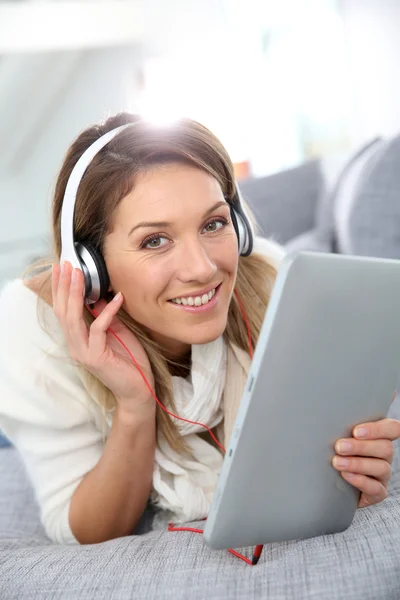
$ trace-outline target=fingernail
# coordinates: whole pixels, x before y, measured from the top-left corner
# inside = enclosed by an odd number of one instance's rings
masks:
[[[341,474],[347,478],[351,479],[355,477],[355,474],[347,472],[342,472],[343,473]]]
[[[361,428],[356,428],[354,434],[358,437],[363,438],[367,437],[368,433],[368,429],[364,427],[359,427]]]
[[[113,301],[119,301],[121,297],[121,292],[119,292],[114,296]]]
[[[348,459],[336,456],[335,456],[333,460],[334,465],[338,467],[346,467],[349,465],[349,461]]]
[[[66,263],[65,260],[61,265],[61,275],[63,275],[65,271],[65,267]]]
[[[346,441],[341,441],[337,443],[336,446],[338,452],[343,452],[343,453],[352,451],[351,450],[351,443]]]
[[[72,271],[71,283],[74,284],[76,283],[76,270],[74,267]]]

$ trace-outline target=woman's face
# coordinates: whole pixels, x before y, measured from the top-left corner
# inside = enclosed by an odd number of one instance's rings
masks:
[[[131,317],[146,328],[152,338],[163,346],[168,354],[176,358],[185,354],[192,344],[202,344],[215,340],[226,328],[228,310],[234,287],[238,263],[238,242],[231,219],[229,206],[216,179],[198,168],[174,163],[157,167],[140,175],[133,190],[120,203],[112,216],[112,231],[105,239],[104,254],[113,291],[122,291],[125,300],[124,307]]]

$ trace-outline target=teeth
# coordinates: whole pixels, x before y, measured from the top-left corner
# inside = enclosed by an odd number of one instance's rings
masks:
[[[182,298],[176,298],[172,300],[173,303],[192,306],[199,306],[203,305],[207,303],[211,300],[215,293],[215,288],[207,294],[203,294],[202,296]]]

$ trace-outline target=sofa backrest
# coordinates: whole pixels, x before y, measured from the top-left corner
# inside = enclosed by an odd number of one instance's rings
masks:
[[[259,233],[264,237],[272,238],[283,245],[294,237],[312,228],[314,224],[316,206],[324,187],[324,180],[318,160],[311,160],[297,167],[264,177],[248,179],[240,182],[240,189],[244,198],[248,203],[255,216],[260,228]]]

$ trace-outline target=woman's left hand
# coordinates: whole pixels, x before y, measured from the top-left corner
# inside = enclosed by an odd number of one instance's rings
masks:
[[[353,437],[340,439],[336,442],[335,447],[337,454],[333,459],[333,465],[347,481],[362,492],[360,498],[358,507],[363,508],[380,502],[387,497],[387,487],[391,477],[391,466],[394,455],[393,441],[400,438],[400,421],[386,418],[378,421],[357,425],[352,432]]]

